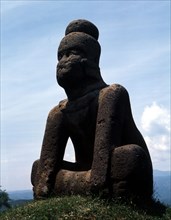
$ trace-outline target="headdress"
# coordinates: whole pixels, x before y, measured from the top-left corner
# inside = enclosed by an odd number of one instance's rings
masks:
[[[96,26],[92,23],[86,20],[78,19],[80,20],[75,20],[70,23],[67,27],[65,32],[65,36],[62,40],[60,44],[58,49],[58,53],[60,53],[60,51],[63,51],[74,48],[81,50],[86,54],[86,57],[96,62],[97,63],[99,63],[100,54],[101,50],[100,45],[98,42],[99,31],[98,30]]]

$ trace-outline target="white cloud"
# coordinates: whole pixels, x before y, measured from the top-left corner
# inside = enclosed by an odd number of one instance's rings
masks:
[[[141,121],[142,125],[142,128],[147,132],[153,132],[153,136],[155,134],[158,129],[162,131],[163,129],[166,133],[168,131],[169,133],[170,129],[170,116],[168,110],[162,107],[161,107],[154,102],[153,102],[151,106],[147,106],[144,111],[142,117]],[[156,128],[157,126],[157,130]]]
[[[143,130],[145,140],[149,149],[152,159],[153,163],[153,167],[156,169],[163,169],[165,170],[170,169],[170,139],[170,117],[169,112],[165,107],[161,106],[160,107],[157,103],[153,102],[151,106],[146,106],[142,115],[141,121],[141,125]]]

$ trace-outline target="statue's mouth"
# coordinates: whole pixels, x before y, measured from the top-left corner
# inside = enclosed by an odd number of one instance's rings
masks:
[[[57,66],[57,75],[60,77],[62,77],[67,74],[70,75],[70,73],[77,71],[80,71],[81,69],[80,63],[81,64],[80,60],[76,60],[72,59],[73,60],[69,60],[65,62],[59,62]]]
[[[62,76],[62,78],[68,75],[69,73],[70,71],[71,73],[72,67],[72,66],[70,62],[62,64],[59,63],[57,66],[57,76],[61,78]]]
[[[70,72],[71,71],[71,67],[65,67],[61,68],[58,68],[57,70],[57,74],[62,76],[63,75],[64,75]]]

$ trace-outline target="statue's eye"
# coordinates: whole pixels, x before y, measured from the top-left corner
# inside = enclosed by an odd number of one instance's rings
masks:
[[[71,49],[70,54],[77,55],[82,56],[80,57],[85,57],[85,54],[82,50],[78,49],[74,49],[76,50],[72,50]]]
[[[63,56],[63,54],[62,53],[58,53],[58,60],[61,60]]]
[[[67,50],[62,52],[58,52],[58,60],[60,61],[63,57],[64,56],[69,57],[71,55],[77,55],[83,57],[85,57],[85,53],[83,51],[75,49],[70,49],[72,50]]]
[[[78,51],[74,50],[67,50],[69,51],[65,51],[63,55],[63,56],[66,55],[64,56],[69,57],[71,55],[80,55]]]
[[[72,50],[71,49],[70,54],[76,55],[79,55],[80,53],[76,50]]]

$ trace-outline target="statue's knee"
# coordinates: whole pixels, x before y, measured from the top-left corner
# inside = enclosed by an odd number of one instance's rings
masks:
[[[124,179],[133,172],[134,172],[137,170],[139,170],[142,165],[142,163],[146,164],[148,159],[147,160],[147,156],[145,152],[142,148],[137,145],[126,145],[117,148],[113,150],[111,158],[111,173],[113,178],[120,179]]]
[[[31,175],[31,182],[33,186],[35,185],[35,181],[37,173],[38,166],[39,162],[39,160],[38,160],[34,161],[34,162],[32,166]]]
[[[111,179],[113,183],[113,186],[119,186],[120,181],[126,181],[128,189],[129,192],[134,194],[137,195],[144,195],[151,196],[152,194],[152,190],[153,186],[152,171],[151,163],[148,156],[144,150],[140,146],[136,145],[126,145],[117,148],[113,150],[111,158]]]

